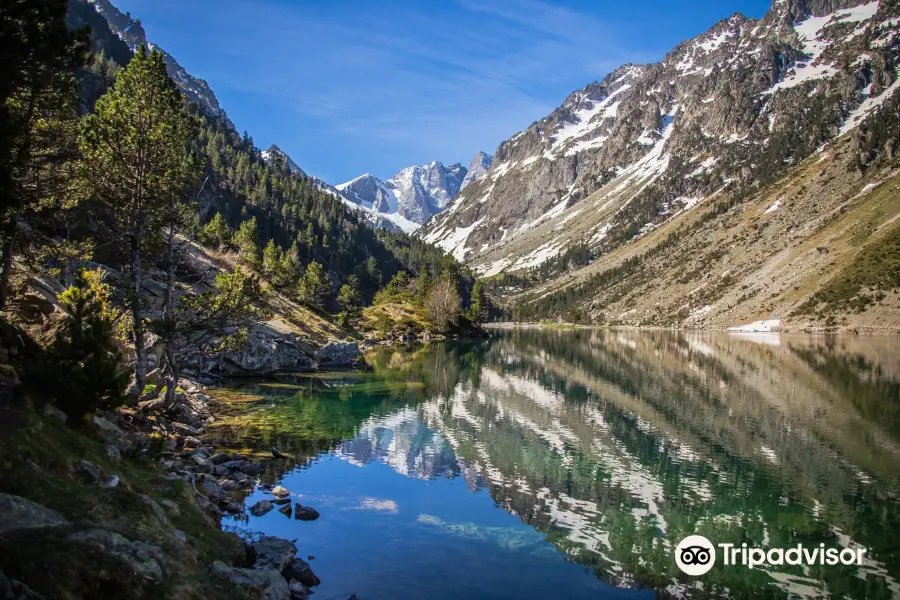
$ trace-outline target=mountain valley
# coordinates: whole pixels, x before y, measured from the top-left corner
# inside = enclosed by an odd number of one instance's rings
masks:
[[[797,252],[799,244],[815,239],[832,220],[829,210],[859,211],[877,184],[890,189],[898,151],[896,136],[900,10],[896,2],[777,0],[759,22],[736,13],[693,40],[681,43],[657,65],[625,65],[603,79],[571,94],[556,111],[501,144],[485,176],[461,192],[444,212],[428,221],[418,234],[475,267],[486,278],[516,275],[517,287],[503,286],[506,305],[524,318],[653,326],[722,327],[788,318],[832,277],[840,277],[840,262],[832,252],[825,261],[802,258],[787,295],[776,294],[765,277],[776,248]],[[844,261],[890,237],[896,213],[888,192],[883,214],[870,225],[871,239],[839,231],[831,243],[845,249]],[[655,282],[661,298],[622,281],[617,266],[651,249],[638,271],[645,280],[660,268],[682,283],[673,287],[665,277]],[[704,240],[709,255],[695,251],[701,239],[680,224],[703,220],[710,230],[723,229],[743,218],[753,230],[729,240]],[[880,321],[853,316],[844,325],[870,330],[893,329],[898,324],[895,297],[889,294],[880,301],[891,317]],[[677,246],[693,267],[664,266],[661,259],[672,250],[659,244],[673,230],[694,241]],[[834,327],[825,309],[795,321],[800,328]],[[747,259],[723,280],[718,260],[730,253]],[[804,203],[788,202],[777,190],[798,187]],[[818,171],[812,183],[827,181],[827,186],[802,185],[813,169]],[[772,298],[750,301],[763,287]],[[760,217],[752,200],[765,204]],[[818,275],[800,283],[807,270]],[[762,255],[751,245],[761,239]]]

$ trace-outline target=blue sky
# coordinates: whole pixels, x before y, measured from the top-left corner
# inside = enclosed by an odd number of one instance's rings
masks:
[[[770,0],[632,0],[628,1],[466,0],[112,0],[116,6],[142,20],[150,40],[166,49],[192,74],[207,80],[238,129],[248,131],[261,148],[276,143],[307,171],[335,185],[368,171],[385,179],[404,167],[436,160],[467,163],[479,149],[492,154],[500,142],[549,113],[571,93],[625,63],[656,62],[680,41],[699,35],[716,22],[738,11],[757,19],[767,10]]]

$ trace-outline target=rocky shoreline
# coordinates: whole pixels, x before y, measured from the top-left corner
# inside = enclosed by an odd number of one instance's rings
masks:
[[[271,448],[271,457],[261,461],[246,454],[231,452],[226,445],[214,446],[203,434],[207,426],[215,420],[214,401],[207,393],[212,389],[212,384],[183,378],[179,380],[175,403],[167,407],[157,399],[140,403],[136,409],[118,409],[116,422],[128,427],[136,427],[130,437],[140,439],[155,432],[164,434],[165,448],[160,452],[157,460],[170,479],[179,479],[188,483],[195,494],[194,502],[218,526],[224,514],[238,515],[248,512],[257,518],[278,507],[279,511],[298,520],[313,520],[319,518],[319,512],[292,500],[290,492],[283,487],[260,483],[259,477],[272,462],[280,472],[290,468],[294,459],[282,453],[275,447]],[[297,549],[292,541],[267,536],[245,544],[249,567],[234,567],[217,560],[209,567],[212,574],[239,587],[261,590],[267,600],[304,600],[320,581],[306,561],[296,557]],[[336,342],[325,347],[315,356],[319,360],[351,366],[358,364],[359,351],[355,344]],[[246,507],[245,498],[256,489],[265,490],[272,494],[272,499],[259,501],[252,507]],[[141,421],[155,421],[148,432]]]
[[[92,416],[88,436],[101,441],[109,459],[106,468],[82,458],[73,458],[70,468],[79,484],[99,488],[131,487],[124,477],[126,459],[155,464],[162,473],[162,487],[184,481],[194,504],[220,530],[222,515],[263,515],[274,509],[298,520],[315,520],[320,516],[316,508],[300,505],[286,488],[261,483],[261,474],[290,470],[295,460],[273,447],[266,458],[231,451],[226,440],[216,445],[204,437],[205,429],[216,420],[216,402],[210,395],[216,384],[204,378],[181,377],[173,403],[157,397]],[[163,585],[167,576],[162,548],[138,537],[128,538],[103,521],[85,528],[64,518],[59,512],[18,495],[0,494],[0,537],[25,529],[78,526],[79,532],[68,534],[72,541],[124,562],[138,579],[150,585]],[[219,559],[208,565],[208,576],[238,590],[240,597],[260,597],[269,600],[300,600],[308,598],[319,581],[308,562],[298,557],[295,543],[268,535],[254,541],[244,541],[242,557],[232,566]],[[143,510],[181,544],[191,544],[189,534],[174,527],[171,520],[181,512],[177,503],[165,499],[157,501],[145,494],[138,498]],[[0,598],[42,598],[23,583],[0,573]],[[329,362],[341,363],[359,351],[355,344],[338,343],[327,346],[317,356]],[[43,406],[41,418],[66,424],[66,415],[51,405]],[[257,489],[269,492],[272,497],[247,508],[245,498]],[[348,367],[358,363],[358,355]]]

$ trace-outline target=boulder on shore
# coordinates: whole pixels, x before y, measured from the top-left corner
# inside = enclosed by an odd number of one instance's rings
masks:
[[[221,357],[220,371],[233,375],[260,375],[281,372],[303,372],[315,370],[316,365],[312,358],[306,354],[296,336],[275,334],[257,330],[251,332],[243,349],[239,351],[226,352]]]
[[[362,362],[362,356],[357,342],[331,342],[316,352],[316,358],[319,363],[320,367],[346,368],[355,366]]]
[[[219,561],[215,561],[211,570],[214,575],[241,587],[251,590],[262,591],[266,600],[290,600],[291,596],[287,581],[283,578],[280,572],[274,569],[246,569],[230,567]]]
[[[264,536],[250,545],[256,556],[256,560],[253,569],[277,569],[279,573],[294,559],[297,551],[293,543],[287,540],[271,536]]]
[[[283,576],[289,580],[294,579],[309,587],[313,587],[321,584],[320,579],[316,576],[311,567],[307,562],[299,558],[294,558],[288,564],[282,572]]]

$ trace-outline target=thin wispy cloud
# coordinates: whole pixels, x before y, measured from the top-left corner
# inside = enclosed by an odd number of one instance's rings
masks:
[[[249,130],[259,145],[278,144],[308,171],[336,184],[367,171],[386,178],[405,166],[436,160],[467,162],[479,149],[492,153],[500,142],[548,113],[570,93],[625,63],[660,60],[661,50],[621,26],[625,14],[590,4],[579,6],[535,0],[461,0],[440,4],[395,0],[318,3],[289,0],[191,0],[119,0],[120,7],[142,18],[150,37],[168,50],[191,72],[207,79],[238,128]],[[698,24],[701,31],[713,23]]]

